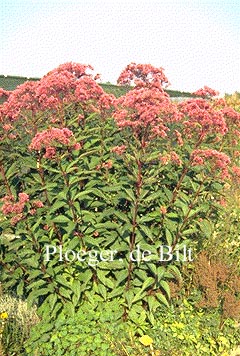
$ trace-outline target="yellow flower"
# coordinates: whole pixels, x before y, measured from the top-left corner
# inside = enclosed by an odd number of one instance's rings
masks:
[[[143,336],[139,338],[139,341],[145,346],[149,346],[153,343],[153,339],[147,335],[143,335]]]
[[[0,314],[0,318],[3,319],[7,319],[8,318],[8,314],[5,312],[4,312]]]

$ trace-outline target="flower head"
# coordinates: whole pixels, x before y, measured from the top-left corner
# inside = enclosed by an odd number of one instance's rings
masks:
[[[153,339],[147,335],[143,335],[143,336],[139,338],[139,340],[144,346],[148,346],[152,345],[153,341]]]
[[[8,313],[7,312],[3,312],[1,313],[0,314],[0,319],[7,319],[8,317]]]

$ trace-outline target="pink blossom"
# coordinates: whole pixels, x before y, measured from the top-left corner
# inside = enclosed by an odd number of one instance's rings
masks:
[[[27,81],[20,85],[13,91],[9,95],[7,101],[4,102],[2,106],[2,114],[9,119],[14,121],[19,119],[22,110],[30,110],[34,113],[38,107],[38,101],[36,95],[36,89],[38,85],[38,81]]]
[[[160,154],[159,157],[160,162],[164,165],[167,165],[169,162],[171,158],[169,154],[165,154],[165,155]]]
[[[29,195],[23,192],[24,193],[19,193],[18,197],[19,195],[19,202],[21,203],[25,203],[29,201]]]
[[[98,72],[94,77],[95,82],[96,81],[100,79],[101,77],[101,76]]]
[[[160,211],[164,216],[167,212],[167,210],[166,206],[162,206],[160,207]]]
[[[4,215],[15,214],[21,214],[23,211],[25,207],[25,202],[26,204],[29,200],[29,195],[25,193],[19,193],[18,195],[19,201],[15,202],[14,203],[14,198],[15,197],[7,195],[1,199],[4,203],[1,209]]]
[[[84,119],[84,115],[80,114],[78,116],[78,120],[81,121]]]
[[[126,145],[122,145],[120,146],[116,146],[111,149],[111,151],[119,155],[121,155],[125,152],[126,148]]]
[[[212,166],[213,170],[220,170],[222,179],[228,178],[229,176],[228,168],[231,162],[230,157],[225,154],[219,151],[211,149],[197,149],[192,152],[191,157],[192,165],[201,165],[206,162],[210,162],[211,166]]]
[[[18,214],[12,217],[10,221],[11,223],[11,225],[15,225],[20,221],[23,219],[23,214],[21,213],[19,214]]]
[[[72,74],[73,74],[76,79],[86,75],[87,76],[92,76],[91,74],[87,74],[87,70],[93,71],[93,67],[90,65],[81,64],[73,62],[68,62],[63,64],[62,64],[48,73],[47,76],[53,74],[61,73],[62,72],[68,72]]]
[[[43,205],[42,201],[38,200],[34,201],[33,202],[33,206],[36,208],[40,208],[44,207],[44,203]]]
[[[171,161],[177,165],[179,166],[182,165],[182,161],[179,156],[175,151],[171,151],[170,153]]]
[[[170,101],[169,96],[164,92],[153,87],[154,88],[136,88],[130,91],[125,95],[114,101],[116,109],[113,116],[115,119],[117,124],[121,129],[125,127],[131,127],[134,133],[138,135],[144,130],[150,128],[148,136],[145,136],[145,141],[148,141],[157,136],[166,137],[169,130],[166,124],[169,122],[173,122],[178,121],[180,117],[176,105]]]
[[[56,148],[54,147],[46,147],[46,151],[43,157],[47,159],[53,159],[56,155]]]
[[[236,124],[239,128],[240,126],[240,113],[239,113],[232,108],[230,107],[226,107],[222,109],[221,110],[221,111],[226,119],[229,125]]]
[[[13,129],[13,126],[10,124],[5,124],[2,126],[5,131],[9,131],[9,130]]]
[[[3,207],[2,205],[1,210],[5,216],[6,215],[11,214],[13,211],[13,207],[14,203],[13,205],[14,197],[12,196],[7,195],[5,196],[0,200],[4,202]]]
[[[72,147],[72,149],[76,150],[80,150],[82,147],[83,146],[79,143],[75,143]]]
[[[237,179],[240,179],[240,167],[238,166],[233,166],[232,169],[232,171],[234,175]]]
[[[207,86],[204,86],[204,88],[200,89],[193,93],[194,95],[204,97],[213,97],[219,95],[219,92],[216,91],[212,89]]]
[[[186,119],[183,123],[186,129],[185,132],[190,133],[190,137],[192,135],[191,132],[199,132],[202,137],[211,134],[219,133],[224,136],[228,131],[227,125],[222,112],[214,109],[209,102],[203,99],[189,99],[179,104],[179,108],[182,114],[186,115]]]
[[[110,160],[108,161],[103,163],[102,166],[104,168],[108,169],[112,168],[113,164],[114,163]]]
[[[2,89],[4,88],[0,88],[0,99],[2,97],[6,97],[7,98],[10,94],[12,92]]]
[[[131,85],[132,81],[138,87],[145,87],[149,85],[152,87],[156,87],[160,90],[164,84],[169,84],[168,80],[163,71],[165,70],[162,67],[158,68],[155,67],[150,64],[141,64],[131,63],[123,70],[118,79],[118,83],[122,85]]]
[[[202,157],[198,156],[194,156],[192,160],[192,164],[193,166],[198,165],[204,165],[204,159]]]
[[[176,134],[177,142],[179,145],[180,146],[182,146],[184,142],[183,143],[182,135],[178,130],[174,130],[175,136]]]
[[[46,150],[45,156],[43,157],[53,159],[56,154],[56,147],[54,147],[58,144],[69,146],[75,145],[75,140],[72,131],[66,128],[58,129],[60,128],[52,128],[39,132],[38,132],[32,140],[31,144],[29,146],[29,150],[34,150],[39,151],[43,148],[47,149]]]
[[[222,199],[219,200],[219,204],[224,207],[228,206],[227,205],[227,204],[226,200],[222,198]]]
[[[87,111],[100,113],[102,111],[110,109],[114,99],[113,95],[105,93],[101,86],[96,83],[95,80],[90,77],[85,76],[78,79],[76,83],[76,87],[74,95],[74,101],[81,102],[83,109]]]
[[[29,210],[29,214],[31,215],[35,215],[36,213],[36,209],[33,208]]]
[[[112,168],[113,164],[113,163],[110,159],[109,161],[103,162],[103,163],[96,166],[96,169],[99,170],[102,168],[108,169]]]

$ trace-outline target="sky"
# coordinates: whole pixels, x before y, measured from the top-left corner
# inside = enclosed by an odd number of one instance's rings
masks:
[[[0,74],[33,77],[41,77],[59,65],[70,61],[92,65],[96,73],[101,73],[102,81],[115,83],[122,70],[131,62],[140,63],[149,63],[157,67],[163,67],[171,85],[168,89],[174,89],[192,92],[206,85],[223,93],[232,93],[240,90],[240,5],[239,0],[224,1],[182,0],[120,0],[0,0]]]

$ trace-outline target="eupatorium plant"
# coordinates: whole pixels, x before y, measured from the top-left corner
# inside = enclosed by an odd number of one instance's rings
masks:
[[[120,74],[119,84],[134,84],[134,88],[118,99],[104,92],[89,71],[93,67],[74,63],[67,63],[51,71],[38,82],[26,82],[11,93],[0,109],[1,246],[1,281],[4,288],[13,290],[40,306],[39,311],[54,316],[63,308],[71,314],[86,300],[107,300],[122,296],[122,315],[138,324],[146,318],[154,323],[154,311],[163,304],[169,305],[170,295],[169,280],[181,279],[180,267],[184,260],[183,246],[197,251],[203,240],[207,239],[218,216],[219,203],[223,184],[233,174],[239,175],[239,113],[228,107],[226,102],[213,99],[215,92],[208,88],[198,91],[196,97],[177,104],[171,101],[164,89],[168,81],[162,68],[132,63]],[[46,259],[46,245],[50,245],[69,256],[63,260],[56,252]],[[159,255],[164,245],[168,246],[166,253],[171,250],[173,258],[166,261],[160,260]],[[83,257],[84,253],[94,259],[95,263],[87,264]],[[81,258],[77,259],[77,251],[81,251]]]

